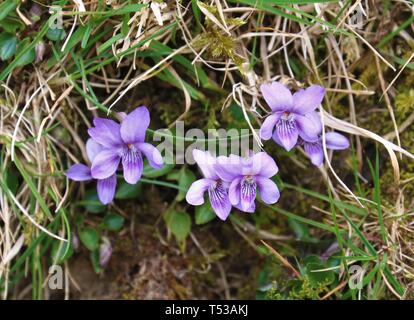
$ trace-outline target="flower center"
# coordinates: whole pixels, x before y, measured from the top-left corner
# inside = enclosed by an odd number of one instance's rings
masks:
[[[285,118],[284,114],[281,118],[277,124],[276,129],[278,132],[280,138],[288,138],[296,129],[296,123],[293,118],[291,114],[290,114]]]
[[[123,162],[126,163],[133,163],[137,162],[140,157],[141,159],[141,152],[135,148],[136,147],[132,144],[127,144],[125,148],[123,149],[122,154]]]
[[[286,121],[291,120],[292,117],[290,112],[289,111],[285,111],[285,113],[284,111],[281,117],[281,121],[282,120]]]
[[[245,175],[241,182],[241,196],[245,201],[249,202],[253,202],[256,196],[256,191],[257,185],[255,181],[252,176],[248,175]]]

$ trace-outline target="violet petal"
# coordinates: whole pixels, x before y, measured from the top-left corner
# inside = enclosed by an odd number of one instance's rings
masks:
[[[91,171],[92,173],[92,177],[96,179],[103,179],[107,178],[113,174],[114,174],[118,167],[120,161],[120,157],[118,153],[110,149],[107,149],[102,151],[97,155],[92,163]]]
[[[279,120],[282,114],[283,113],[278,112],[270,115],[266,118],[262,125],[260,129],[260,135],[261,139],[266,140],[267,140],[271,139],[276,124]]]
[[[296,145],[298,138],[298,130],[296,126],[296,122],[292,120],[280,120],[276,126],[276,129],[273,135],[273,139],[276,140],[274,141],[283,147],[288,151],[289,151]]]
[[[200,205],[204,203],[204,194],[208,189],[213,182],[212,180],[208,179],[201,179],[192,183],[192,184],[188,190],[186,196],[186,200],[188,204],[195,205],[195,206]]]
[[[243,211],[245,211],[249,209],[254,202],[256,198],[256,193],[257,185],[255,179],[245,177],[241,180],[240,185],[240,204]]]
[[[324,155],[322,146],[320,142],[313,143],[309,143],[305,142],[304,144],[304,148],[305,152],[308,156],[313,164],[318,167],[322,165],[324,160]]]
[[[105,205],[111,203],[115,195],[116,186],[117,182],[117,179],[115,174],[114,174],[109,177],[105,179],[98,179],[97,184],[97,191],[99,200]]]
[[[238,178],[231,182],[229,189],[229,197],[230,203],[234,206],[235,206],[240,203],[240,186],[241,178]]]
[[[148,109],[144,105],[135,109],[126,116],[123,120],[121,124],[120,133],[124,142],[127,144],[130,144],[142,142],[145,140],[145,134],[150,122],[150,117]]]
[[[299,134],[302,139],[306,141],[313,142],[317,141],[319,137],[320,131],[321,126],[317,123],[313,122],[315,121],[317,122],[316,118],[312,118],[304,116],[299,115],[295,115],[295,119]]]
[[[338,133],[334,132],[329,132],[325,134],[326,147],[333,150],[342,150],[348,148],[350,144],[349,145],[349,140],[344,136]]]
[[[90,162],[92,163],[99,152],[100,153],[104,148],[104,147],[91,138],[89,138],[86,143],[86,151]]]
[[[293,98],[291,93],[289,89],[284,85],[278,82],[273,82],[271,83],[266,83],[261,85],[260,88],[261,91],[265,100],[269,106],[274,112],[279,111],[288,111],[292,109],[293,103]]]
[[[143,161],[141,152],[134,147],[130,148],[126,148],[122,156],[122,161],[123,173],[125,181],[130,184],[136,184],[142,176],[143,166]]]
[[[163,159],[161,154],[157,148],[152,145],[148,143],[139,143],[135,145],[137,149],[141,151],[145,156],[148,160],[149,165],[155,169],[159,169],[163,167]]]
[[[69,179],[76,181],[87,181],[92,179],[91,172],[90,168],[87,166],[83,164],[74,164],[67,170],[66,175]]]
[[[194,149],[192,153],[194,159],[203,174],[204,177],[210,179],[216,179],[219,177],[218,176],[215,169],[216,163],[216,158],[213,157],[209,152],[196,149]]]
[[[253,163],[256,163],[255,168],[256,166],[259,170],[254,174],[267,178],[269,178],[277,174],[278,170],[278,168],[274,159],[264,152],[259,152],[252,157]]]
[[[267,178],[257,177],[256,179],[256,183],[257,183],[262,201],[268,204],[273,204],[277,202],[280,196],[280,194],[279,190],[277,186],[272,180]]]
[[[89,128],[88,131],[89,135],[97,142],[105,147],[110,148],[118,148],[122,143],[120,132],[120,125],[114,121],[109,119],[99,118],[94,118],[93,122],[94,122],[95,127]]]
[[[236,208],[240,210],[241,211],[248,213],[252,213],[254,212],[256,207],[255,202],[253,202],[250,207],[245,210],[242,207],[240,203],[234,206]]]
[[[217,182],[210,186],[208,190],[210,202],[213,209],[218,217],[222,220],[226,220],[229,215],[231,211],[231,203],[230,203],[227,191],[221,182]]]
[[[224,181],[228,182],[232,182],[234,179],[239,178],[243,175],[243,165],[242,158],[234,155],[230,155],[229,157],[220,156],[217,158],[217,162],[214,168],[217,175]]]
[[[309,87],[296,92],[293,96],[293,106],[292,111],[296,113],[304,115],[315,110],[321,103],[324,97],[325,93],[325,89],[318,85],[312,85]]]

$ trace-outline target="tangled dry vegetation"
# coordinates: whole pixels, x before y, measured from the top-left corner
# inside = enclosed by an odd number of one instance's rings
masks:
[[[1,167],[0,190],[0,288],[3,298],[49,298],[52,294],[47,286],[48,268],[54,262],[63,265],[69,281],[63,297],[170,298],[275,298],[350,299],[413,298],[414,278],[413,170],[414,72],[414,9],[412,1],[398,0],[317,1],[247,0],[174,1],[45,1],[13,1],[16,5],[1,18],[19,22],[16,32],[21,48],[16,57],[1,62],[0,115]],[[152,113],[152,128],[173,127],[177,120],[185,120],[186,126],[202,128],[251,128],[254,136],[268,110],[259,91],[259,84],[277,79],[295,90],[316,82],[328,90],[321,112],[326,126],[350,134],[353,149],[334,156],[320,169],[311,168],[301,151],[286,153],[267,141],[265,146],[276,158],[283,172],[278,183],[283,191],[280,202],[274,207],[263,206],[253,217],[234,213],[232,221],[193,225],[184,247],[176,244],[162,218],[169,209],[192,212],[167,184],[152,183],[151,175],[144,178],[136,198],[116,202],[103,211],[120,215],[125,221],[121,231],[101,230],[99,243],[112,242],[113,254],[105,271],[89,251],[79,246],[78,232],[86,227],[99,227],[102,223],[102,213],[93,213],[96,206],[84,185],[71,183],[63,174],[71,163],[87,162],[84,134],[94,116],[129,110],[137,105],[147,105]],[[64,33],[50,35],[48,9],[52,4],[62,7]],[[360,264],[365,271],[362,290],[348,288],[349,267]],[[90,292],[79,270],[90,267],[89,281],[108,284],[111,293]],[[19,58],[33,52],[32,63],[21,65]],[[159,266],[163,271],[155,276],[150,270]]]

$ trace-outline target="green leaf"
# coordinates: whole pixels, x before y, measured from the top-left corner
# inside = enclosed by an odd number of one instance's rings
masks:
[[[216,215],[211,206],[210,203],[206,202],[202,205],[196,207],[195,212],[195,222],[198,226],[199,225],[207,223],[216,218]]]
[[[285,0],[281,1],[275,0],[231,0],[231,2],[238,2],[277,15],[275,16],[280,16],[296,22],[311,26],[317,22],[322,25],[328,28],[330,32],[339,33],[350,36],[354,36],[342,28],[339,28],[335,25],[316,16],[313,16],[304,11],[288,6],[295,3],[300,4],[320,2],[332,2],[336,0],[319,0],[289,1]],[[279,8],[271,6],[273,5],[279,6]]]
[[[46,203],[45,200],[40,193],[39,193],[35,183],[29,173],[26,171],[24,166],[20,161],[18,157],[15,158],[15,163],[16,167],[19,171],[32,194],[42,209],[45,214],[51,219],[54,217],[50,211],[49,207]]]
[[[54,28],[56,29],[51,29],[49,28],[46,34],[46,36],[49,40],[54,41],[58,41],[64,39],[66,35],[66,33],[64,29]]]
[[[22,30],[26,27],[25,26],[21,21],[21,20],[15,17],[11,17],[9,16],[2,20],[0,20],[0,27],[4,29],[5,32],[12,33],[16,33],[18,29]]]
[[[173,170],[174,166],[174,164],[164,164],[164,166],[160,169],[155,169],[150,166],[147,163],[144,167],[143,172],[143,176],[144,176],[148,178],[156,178],[165,175],[169,173]]]
[[[123,37],[123,35],[122,34],[118,34],[114,36],[113,36],[104,43],[97,48],[97,53],[100,54],[110,47],[116,42],[122,39]]]
[[[51,254],[53,263],[60,264],[61,264],[71,257],[73,253],[73,247],[71,241],[70,243],[68,242],[54,241],[52,248]]]
[[[174,170],[168,174],[167,179],[168,180],[173,180],[178,181],[180,176],[180,170]]]
[[[7,168],[9,169],[4,172],[4,176],[6,184],[10,191],[14,194],[16,194],[17,191],[19,186],[18,175],[12,168]]]
[[[96,273],[98,274],[102,272],[102,269],[100,265],[100,253],[99,249],[95,249],[97,250],[92,251],[90,256],[91,258],[91,262],[95,272]]]
[[[81,205],[89,212],[94,213],[101,213],[105,211],[106,210],[106,206],[101,203],[96,192],[96,189],[90,189],[86,191],[84,198],[78,203]]]
[[[304,188],[290,184],[284,182],[282,187],[294,190],[300,193],[304,193],[305,194],[320,200],[327,202],[331,202],[331,200],[332,200],[334,205],[342,211],[343,210],[347,210],[362,216],[366,216],[367,212],[366,209],[350,204],[341,201],[330,199],[330,197],[314,191]]]
[[[139,194],[141,190],[141,185],[142,184],[138,183],[134,185],[129,184],[124,181],[122,181],[115,195],[115,198],[119,200],[123,200],[132,199],[136,198]]]
[[[175,171],[170,173],[167,178],[168,179],[170,180],[174,180],[178,181],[178,185],[181,189],[178,194],[176,198],[177,201],[181,201],[185,198],[186,192],[190,186],[196,179],[195,175],[192,171],[185,167],[181,167],[183,168],[178,172]]]
[[[189,234],[191,230],[191,219],[188,213],[184,212],[174,211],[169,212],[169,213],[166,218],[167,222],[167,226],[176,238],[178,242],[184,242],[186,238]]]
[[[104,222],[104,226],[109,230],[114,231],[119,231],[122,227],[124,223],[125,218],[117,214],[108,214],[104,219],[103,224]]]
[[[15,67],[19,66],[20,61],[27,53],[32,52],[33,56],[33,60],[35,56],[35,49],[34,51],[35,46],[39,43],[47,31],[48,27],[48,25],[46,22],[42,27],[42,29],[36,32],[35,37],[32,42],[28,43],[26,46],[22,46],[22,48],[20,51],[19,49],[21,46],[19,46],[15,56],[14,60],[8,64],[3,68],[2,69],[0,73],[0,81],[4,80],[13,70]]]
[[[17,37],[12,34],[8,33],[4,33],[0,35],[0,58],[3,62],[4,61],[12,57],[16,50],[18,41]]]
[[[80,239],[85,246],[87,248],[91,251],[97,250],[99,247],[99,234],[97,230],[93,228],[89,227],[87,227],[81,231],[79,235]]]
[[[188,190],[191,185],[196,179],[195,174],[190,170],[184,167],[183,167],[178,183],[179,187],[185,190]],[[177,196],[177,201],[181,201],[186,198],[185,197],[186,193],[185,191],[180,191]]]
[[[107,17],[117,15],[123,15],[129,13],[134,13],[140,11],[142,8],[147,7],[148,7],[148,4],[129,4],[115,10],[109,10],[108,14],[106,14],[102,17]]]
[[[15,61],[16,66],[23,66],[29,64],[33,62],[35,58],[35,49],[31,47],[28,51],[26,47],[30,46],[30,39],[28,38],[24,38],[26,39],[22,40],[17,48],[16,53],[16,57],[19,56],[19,57],[16,62]]]
[[[2,20],[12,11],[17,7],[18,1],[16,0],[8,0],[0,4],[0,20]]]
[[[274,211],[282,214],[290,218],[310,225],[321,229],[329,231],[333,233],[334,233],[334,228],[327,224],[312,220],[295,214],[276,206],[266,205],[269,208]]]
[[[92,31],[92,23],[88,23],[90,24],[87,24],[85,31],[82,36],[81,48],[85,49],[87,46],[90,35]]]
[[[289,217],[288,222],[292,230],[295,232],[296,238],[302,241],[307,242],[316,243],[320,241],[316,238],[311,236],[309,230],[308,225],[307,225]]]
[[[333,271],[332,270],[324,271],[318,271],[320,270],[327,269],[325,265],[321,263],[308,263],[306,266],[306,273],[312,285],[317,286],[321,284],[326,285],[333,283],[335,280],[335,275]]]

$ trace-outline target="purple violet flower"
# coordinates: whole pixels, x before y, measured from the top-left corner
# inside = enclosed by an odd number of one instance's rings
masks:
[[[91,169],[92,177],[98,179],[104,179],[114,174],[118,167],[120,162],[122,163],[124,177],[126,182],[132,184],[136,184],[141,177],[143,169],[143,154],[147,158],[150,166],[157,169],[161,168],[163,164],[163,160],[159,151],[149,143],[145,143],[145,134],[150,122],[149,110],[144,105],[137,108],[123,118],[121,124],[109,119],[99,118],[94,118],[93,122],[95,127],[89,129],[88,132],[93,139],[105,148],[93,160]]]
[[[229,183],[229,199],[231,204],[242,211],[247,212],[254,212],[257,189],[259,189],[261,200],[268,204],[273,204],[278,201],[280,194],[277,186],[270,178],[278,172],[278,168],[275,162],[269,155],[264,152],[260,152],[247,158],[243,158],[235,155],[230,155],[228,158],[224,157],[218,157],[217,162],[216,171],[218,176],[224,181]]]
[[[260,135],[263,140],[268,140],[273,137],[275,142],[289,151],[296,145],[299,137],[308,141],[316,140],[318,136],[319,123],[314,123],[321,120],[315,117],[309,117],[309,114],[313,113],[322,101],[325,93],[325,89],[317,85],[313,85],[305,89],[300,90],[292,95],[289,89],[279,82],[273,82],[269,84],[262,84],[260,88],[264,98],[267,103],[272,110],[272,114],[266,118],[261,127],[260,131]]]
[[[102,179],[97,179],[97,191],[99,200],[104,204],[111,203],[114,197],[117,181],[115,173],[106,178]],[[70,179],[76,181],[88,181],[93,179],[90,167],[86,165],[82,164],[74,164],[67,170],[66,176]],[[87,155],[90,162],[93,162],[97,155],[99,153],[103,150],[103,146],[102,146],[92,139],[88,139],[86,146]]]
[[[232,207],[228,195],[228,184],[221,180],[217,174],[215,168],[217,164],[216,159],[209,152],[193,149],[193,156],[202,173],[204,178],[196,181],[191,185],[186,195],[186,201],[190,204],[196,206],[204,204],[204,193],[208,192],[211,205],[217,216],[222,220],[226,220],[230,213]]]
[[[303,140],[299,141],[300,144],[303,144],[304,150],[307,155],[310,159],[313,164],[318,167],[322,165],[324,160],[324,156],[322,140],[322,136],[319,136],[318,140],[311,142]],[[327,149],[336,150],[341,150],[345,149],[349,147],[349,140],[344,136],[338,133],[334,132],[327,132],[325,135],[325,140]]]

